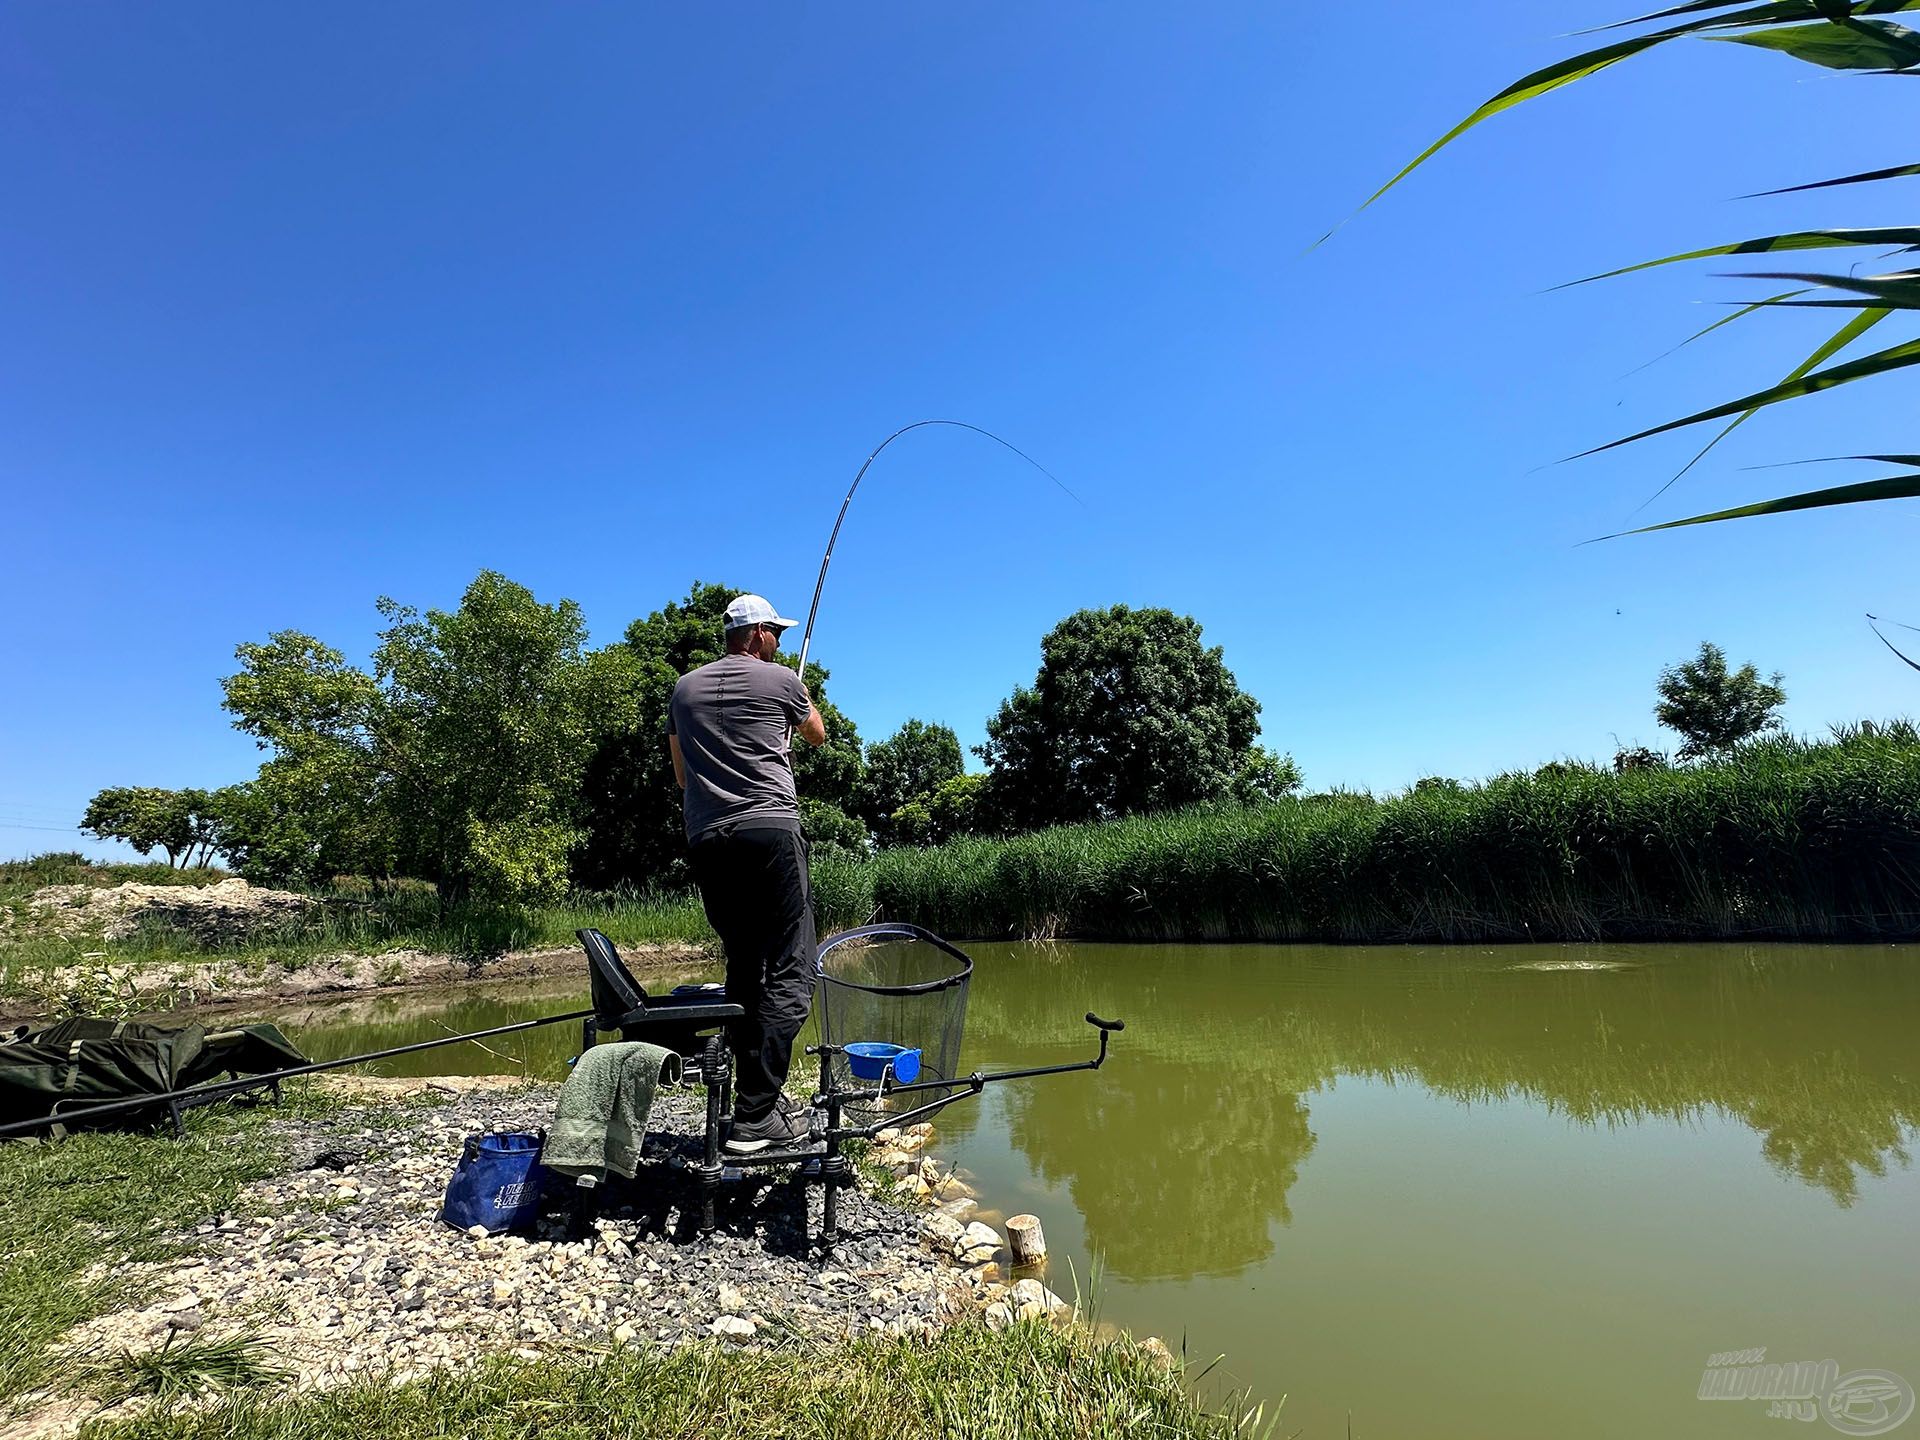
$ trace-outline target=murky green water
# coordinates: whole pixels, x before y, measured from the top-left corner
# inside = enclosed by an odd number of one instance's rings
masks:
[[[1224,1364],[1214,1375],[1285,1403],[1280,1434],[1379,1436],[1763,1436],[1780,1433],[1765,1401],[1696,1399],[1709,1354],[1765,1346],[1770,1361],[1836,1359],[1841,1373],[1878,1366],[1920,1383],[1920,1181],[1909,1160],[1920,1125],[1920,948],[1679,947],[1396,948],[976,945],[965,1065],[1055,1064],[1091,1051],[1085,1009],[1128,1020],[1105,1071],[998,1087],[942,1116],[940,1150],[977,1174],[984,1204],[1045,1220],[1059,1289],[1100,1256],[1102,1316]],[[338,1055],[576,1006],[576,990],[465,999],[426,1013],[409,1000],[280,1017],[315,1055]],[[536,1075],[558,1075],[578,1041],[572,1025],[495,1043]],[[385,1066],[389,1074],[519,1069],[465,1044]]]

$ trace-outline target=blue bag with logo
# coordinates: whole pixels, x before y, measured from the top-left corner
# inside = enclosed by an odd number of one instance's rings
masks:
[[[545,1133],[491,1133],[467,1135],[459,1162],[447,1188],[440,1218],[448,1225],[464,1231],[478,1224],[490,1235],[532,1226],[537,1216],[546,1171],[539,1163]]]

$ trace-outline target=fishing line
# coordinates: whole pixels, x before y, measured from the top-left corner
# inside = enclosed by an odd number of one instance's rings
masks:
[[[854,495],[872,463],[895,441],[911,431],[930,426],[949,426],[971,431],[994,441],[1046,476],[1061,490],[1085,509],[1084,502],[1049,470],[1006,439],[978,425],[952,419],[927,419],[904,426],[884,439],[862,464],[842,502],[827,543],[805,625],[799,657],[799,673],[804,680],[806,660],[818,610],[838,536]]]

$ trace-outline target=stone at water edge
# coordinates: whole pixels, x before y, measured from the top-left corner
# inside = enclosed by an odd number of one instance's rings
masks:
[[[1005,1301],[996,1301],[986,1307],[984,1314],[985,1322],[990,1330],[1003,1331],[1011,1327],[1014,1322],[1015,1316],[1010,1306]]]
[[[1166,1345],[1159,1337],[1149,1336],[1135,1343],[1136,1348],[1146,1353],[1167,1369],[1175,1369],[1177,1364],[1175,1357]]]
[[[1001,1246],[1001,1236],[991,1227],[977,1221],[968,1224],[958,1240],[953,1243],[954,1258],[970,1264],[992,1259]]]
[[[962,1222],[950,1215],[935,1211],[922,1221],[922,1232],[931,1248],[953,1254],[955,1246],[965,1234],[965,1227]]]
[[[1013,1285],[1010,1296],[1020,1319],[1043,1318],[1071,1308],[1063,1299],[1049,1290],[1037,1280],[1028,1278],[1019,1280]]]

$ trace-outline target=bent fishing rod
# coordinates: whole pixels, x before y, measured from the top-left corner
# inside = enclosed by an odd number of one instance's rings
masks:
[[[988,438],[1008,450],[1044,475],[1084,509],[1084,502],[1049,470],[1006,439],[978,425],[951,419],[926,419],[901,427],[880,443],[860,467],[840,506],[826,546],[805,624],[799,656],[799,674],[804,682],[806,660],[825,583],[839,534],[855,494],[871,465],[893,442],[912,431],[931,426],[947,426],[967,430]]]

